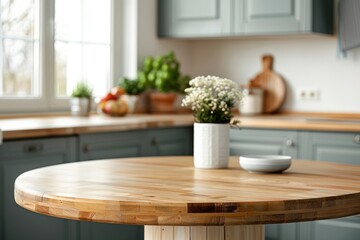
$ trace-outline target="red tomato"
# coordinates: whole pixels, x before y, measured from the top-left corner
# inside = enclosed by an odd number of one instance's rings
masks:
[[[101,102],[105,102],[109,100],[116,100],[117,98],[117,97],[110,93],[106,93],[108,94],[100,100],[100,104]]]

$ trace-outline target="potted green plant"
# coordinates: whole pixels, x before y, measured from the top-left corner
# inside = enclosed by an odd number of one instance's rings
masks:
[[[77,83],[72,91],[71,96],[70,102],[71,108],[71,112],[73,116],[89,116],[91,109],[91,100],[93,89],[85,82],[80,82],[78,83]]]
[[[155,57],[147,57],[144,61],[143,68],[139,71],[138,78],[141,81],[146,82],[148,87],[153,90],[149,93],[150,104],[150,108],[151,112],[174,112],[174,104],[176,100],[179,93],[183,93],[184,89],[188,86],[188,84],[190,77],[181,74],[180,69],[180,64],[176,57],[174,52],[170,52],[167,54]]]
[[[129,108],[129,112],[132,113],[140,107],[138,107],[139,95],[140,95],[146,90],[147,86],[146,82],[139,79],[140,78],[132,79],[131,79],[124,77],[118,81],[117,86],[121,87],[125,91],[126,95],[124,96],[123,96],[126,100],[128,104]]]

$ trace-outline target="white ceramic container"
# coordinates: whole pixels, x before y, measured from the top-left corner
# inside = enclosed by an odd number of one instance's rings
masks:
[[[229,124],[223,124],[201,123],[194,123],[194,166],[197,168],[227,168],[229,160]]]
[[[261,172],[265,173],[276,172],[280,172],[284,171],[290,167],[291,165],[291,157],[289,156],[277,155],[248,155],[246,156],[240,156],[239,162],[241,167],[245,170],[249,171],[250,172]]]
[[[89,98],[71,98],[70,100],[70,104],[71,112],[73,116],[89,116],[91,109],[91,99]]]

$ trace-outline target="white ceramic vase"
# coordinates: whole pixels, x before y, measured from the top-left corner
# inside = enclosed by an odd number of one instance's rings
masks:
[[[138,100],[138,95],[124,95],[123,97],[126,102],[127,102],[129,109],[129,113],[134,113],[135,111]]]
[[[229,160],[229,124],[223,124],[201,123],[194,123],[194,166],[197,168],[227,168]]]
[[[71,112],[73,116],[88,116],[90,115],[91,107],[91,99],[89,98],[71,98],[70,100],[70,104]]]

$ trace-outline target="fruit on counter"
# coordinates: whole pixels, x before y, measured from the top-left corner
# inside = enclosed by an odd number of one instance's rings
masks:
[[[110,100],[115,100],[119,97],[117,97],[110,93],[107,93],[104,97],[100,99],[100,103],[104,103]]]
[[[102,108],[102,111],[107,114],[111,116],[124,116],[128,111],[128,105],[126,101],[124,99],[120,98],[116,100],[111,99],[111,100],[106,101]]]
[[[124,88],[123,88],[119,86],[114,86],[111,90],[110,92],[113,96],[118,97],[119,97],[125,94],[126,93]]]
[[[128,111],[128,105],[126,100],[121,97],[125,94],[125,90],[118,86],[114,86],[109,93],[107,93],[103,98],[102,97],[98,103],[98,112],[107,114],[111,116],[125,116]]]

